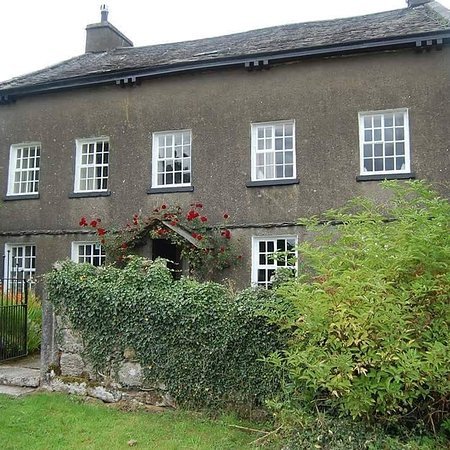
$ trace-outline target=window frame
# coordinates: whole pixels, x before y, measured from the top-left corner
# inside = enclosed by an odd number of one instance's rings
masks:
[[[74,188],[74,193],[84,195],[82,194],[99,193],[106,193],[109,189],[110,167],[110,160],[111,148],[109,136],[99,136],[99,137],[75,139],[76,147],[75,165]],[[95,171],[99,167],[104,167],[106,166],[108,170],[108,176],[106,177],[107,183],[106,188],[96,189],[86,189],[84,190],[80,189],[81,171],[83,167],[89,168],[93,167]],[[95,162],[92,164],[81,164],[82,158],[82,148],[84,144],[93,144],[97,145],[99,142],[108,143],[108,162],[99,164]],[[94,177],[94,182],[98,179]]]
[[[263,287],[266,289],[270,287],[271,283],[270,281],[265,282],[265,285],[258,283],[258,271],[260,268],[264,268],[268,270],[273,269],[281,268],[285,267],[294,269],[297,273],[298,269],[298,253],[297,249],[298,243],[298,235],[293,234],[291,235],[278,235],[256,236],[252,236],[252,255],[251,259],[252,263],[251,270],[251,285],[258,287]],[[286,240],[290,239],[294,240],[295,254],[296,261],[294,266],[279,266],[275,264],[271,265],[269,264],[261,265],[259,260],[260,256],[259,246],[260,242],[265,241],[275,241],[275,248],[276,246],[276,241],[281,239]]]
[[[162,189],[173,190],[187,188],[192,188],[192,129],[182,129],[180,130],[175,130],[157,131],[152,133],[152,172],[151,183],[152,189]],[[158,163],[161,161],[166,161],[167,159],[165,156],[163,159],[159,158],[159,145],[158,138],[161,136],[172,135],[173,139],[175,138],[175,134],[182,134],[185,133],[189,133],[190,142],[189,144],[190,148],[189,163],[190,167],[189,171],[190,180],[189,183],[181,182],[182,183],[162,184],[158,184]],[[180,171],[182,179],[184,174],[189,172]]]
[[[72,241],[71,246],[71,260],[76,263],[88,263],[96,267],[100,267],[106,264],[106,251],[104,247],[99,243],[95,241]],[[79,260],[80,256],[79,252],[79,248],[81,245],[85,246],[90,245],[95,246],[99,246],[103,250],[103,254],[97,255],[91,254],[90,257],[91,261],[84,261],[80,262]],[[95,257],[103,258],[102,264],[97,265],[93,264],[92,259]]]
[[[297,176],[296,157],[296,123],[295,119],[290,119],[286,120],[281,120],[262,122],[257,122],[251,123],[251,181],[254,183],[266,183],[289,182],[294,182]],[[292,125],[293,129],[292,134],[292,148],[293,158],[292,162],[293,170],[292,176],[286,177],[276,177],[274,172],[274,177],[270,178],[266,177],[262,178],[257,178],[257,171],[256,173],[257,166],[256,162],[258,150],[258,128],[272,126],[272,140],[275,140],[275,132],[274,128],[278,125]],[[276,161],[275,154],[278,150],[275,150],[275,145],[273,145],[272,152],[274,156],[274,168]],[[268,151],[264,149],[264,153],[268,153]],[[283,167],[287,164],[284,162]],[[285,148],[282,152],[286,152]]]
[[[36,141],[32,142],[27,142],[10,145],[9,162],[8,178],[7,189],[7,196],[11,197],[39,196],[40,174],[40,162],[42,147],[41,143]],[[19,149],[23,150],[23,149],[27,147],[34,147],[39,150],[39,156],[38,158],[39,162],[38,167],[34,166],[34,176],[36,177],[36,173],[38,174],[37,185],[37,190],[16,193],[14,192],[15,176],[16,172],[22,173],[24,169],[16,169],[17,161],[17,154]],[[31,172],[28,167],[25,171]],[[36,184],[36,179],[32,182]],[[35,161],[37,159],[35,155]]]
[[[25,276],[25,279],[32,282],[35,277],[36,271],[37,247],[35,243],[6,243],[4,247],[4,255],[5,253],[3,272],[4,279],[8,280],[9,279],[22,278],[24,274],[28,274],[30,276]],[[21,258],[22,261],[21,266],[21,271],[19,272],[16,271],[16,277],[9,276],[14,272],[12,269],[12,253],[14,248],[23,248],[23,254]],[[34,253],[29,256],[34,263],[34,267],[26,268],[23,267],[24,260],[27,256],[25,255],[26,251],[26,247],[34,248]],[[18,277],[18,273],[22,273],[22,277]]]
[[[391,109],[371,111],[358,112],[359,140],[359,164],[360,162],[359,176],[361,179],[373,177],[380,177],[381,180],[386,176],[389,178],[411,174],[411,153],[410,138],[409,111],[408,107]],[[374,145],[375,142],[383,144],[383,153],[382,158],[384,167],[387,156],[394,158],[394,169],[390,170],[379,170],[365,171],[364,145],[368,143],[365,139],[364,117],[382,116],[382,123],[381,127],[382,139],[377,141],[373,140],[369,142]],[[395,169],[397,155],[395,145],[396,141],[395,136],[395,121],[392,127],[386,127],[384,123],[386,114],[402,113],[404,122],[403,126],[404,134],[404,139],[399,141],[404,141],[404,147],[405,169]],[[393,155],[385,156],[385,148],[386,142],[394,144],[394,151]],[[393,140],[386,141],[385,136],[385,128],[393,128]],[[372,159],[376,158],[373,150]]]

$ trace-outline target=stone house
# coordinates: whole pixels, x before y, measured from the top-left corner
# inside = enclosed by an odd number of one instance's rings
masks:
[[[0,253],[6,253],[0,269],[6,276],[17,267],[30,277],[47,272],[54,261],[68,258],[100,265],[106,256],[93,235],[78,227],[80,216],[100,216],[106,225],[125,223],[134,213],[150,211],[162,202],[184,204],[201,200],[214,223],[219,223],[225,211],[231,216],[230,228],[240,243],[244,264],[227,274],[240,288],[251,283],[267,286],[277,265],[269,256],[276,248],[294,253],[295,243],[305,237],[303,228],[296,226],[296,219],[339,206],[355,195],[381,196],[380,179],[428,179],[447,196],[450,161],[450,11],[435,1],[410,0],[404,9],[343,19],[280,26],[200,40],[135,48],[128,38],[108,22],[107,10],[103,10],[101,22],[87,27],[86,53],[42,70],[0,83],[0,179],[3,192],[0,210]],[[289,266],[289,259],[277,263]]]

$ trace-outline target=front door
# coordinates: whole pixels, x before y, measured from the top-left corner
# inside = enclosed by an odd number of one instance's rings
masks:
[[[154,239],[152,243],[152,260],[154,260],[159,257],[159,258],[163,258],[168,260],[167,267],[172,270],[173,275],[174,279],[180,279],[182,273],[181,258],[181,254],[179,248],[168,240],[164,239]]]

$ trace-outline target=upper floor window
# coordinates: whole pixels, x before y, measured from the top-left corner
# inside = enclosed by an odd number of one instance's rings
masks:
[[[108,187],[109,163],[109,138],[95,138],[93,139],[80,139],[76,141],[76,159],[75,182],[74,192],[78,193],[85,192],[90,192],[107,191]]]
[[[396,109],[394,110],[381,111],[362,113],[359,114],[360,148],[361,159],[360,164],[360,175],[376,175],[406,173],[410,173],[410,153],[409,130],[408,109]]]
[[[158,132],[153,134],[152,174],[152,187],[179,187],[191,185],[191,142],[192,138],[190,129],[189,130],[176,131]]]
[[[296,177],[295,162],[295,121],[286,121],[252,124],[252,153],[251,157],[252,167],[252,181],[277,180],[293,179]]]
[[[18,195],[37,194],[39,191],[39,180],[40,152],[41,148],[39,143],[31,143],[27,144],[22,144],[12,145],[10,149],[10,155],[9,174],[7,195]]]
[[[106,256],[104,248],[101,244],[93,242],[72,242],[72,253],[71,258],[74,262],[81,263],[87,263],[91,264],[95,266],[100,266],[104,264],[106,260]]]
[[[24,245],[20,244],[5,244],[4,273],[5,278],[23,278],[31,281],[34,277],[36,269],[36,246],[29,244]]]
[[[277,270],[281,268],[286,268],[295,271],[297,264],[297,253],[296,249],[297,241],[297,236],[284,236],[266,237],[253,237],[252,254],[252,284],[267,288],[272,284],[273,278]]]

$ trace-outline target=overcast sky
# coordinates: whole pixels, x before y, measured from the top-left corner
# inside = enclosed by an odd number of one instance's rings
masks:
[[[135,46],[186,40],[219,35],[276,25],[359,15],[406,7],[406,0],[199,0],[108,0],[103,2],[99,0],[0,0],[0,81],[33,71],[72,57],[84,53],[86,24],[100,22],[100,3],[107,3],[109,10],[109,21],[134,42]],[[450,9],[450,0],[440,0],[441,4]]]

